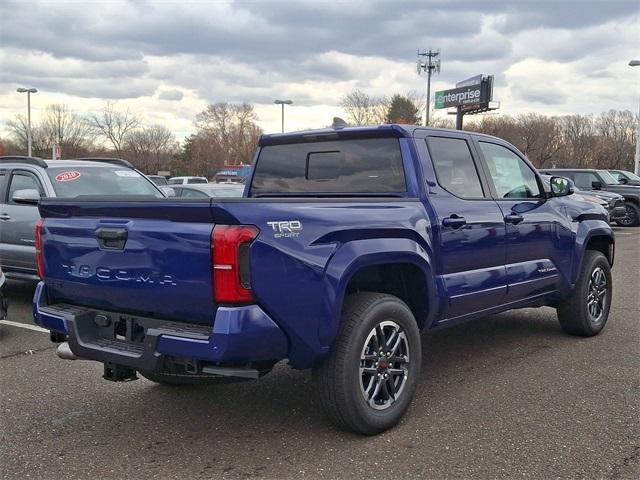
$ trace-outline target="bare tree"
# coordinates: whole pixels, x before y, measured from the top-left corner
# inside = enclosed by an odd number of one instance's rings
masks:
[[[43,118],[39,126],[44,141],[49,150],[55,145],[60,145],[63,155],[70,157],[76,157],[93,149],[93,143],[94,137],[91,126],[86,120],[73,112],[66,105],[58,104],[54,104],[47,107]]]
[[[116,110],[113,102],[107,102],[100,114],[95,114],[90,117],[90,121],[98,136],[102,137],[112,145],[118,157],[122,156],[122,152],[125,140],[128,134],[140,127],[141,123],[138,117],[127,109],[123,112]]]
[[[355,89],[343,97],[339,104],[346,112],[350,124],[358,126],[384,123],[388,112],[389,104],[389,100],[385,97],[377,97],[371,96],[357,89]]]
[[[560,122],[564,147],[563,154],[559,160],[557,166],[563,166],[577,168],[587,168],[594,164],[593,159],[597,144],[597,137],[595,133],[593,118],[590,116],[576,114],[562,117]]]
[[[174,155],[177,151],[177,143],[171,131],[166,127],[159,125],[153,125],[153,126],[135,130],[131,132],[126,136],[124,144],[123,151],[130,160],[140,169],[146,172],[155,174],[160,170],[169,169]]]
[[[253,105],[247,103],[237,104],[231,104],[224,102],[210,105],[203,111],[197,115],[195,124],[197,129],[196,141],[197,151],[206,151],[210,153],[209,164],[210,171],[223,165],[236,164],[246,164],[250,162],[256,147],[261,130],[256,123],[257,117],[253,109]]]
[[[28,150],[28,125],[26,117],[22,115],[16,115],[14,119],[7,122],[7,127],[12,138],[18,147],[18,154],[26,155]],[[51,154],[51,146],[47,143],[46,138],[41,129],[37,124],[32,123],[31,127],[32,147],[32,155],[39,157],[49,157]]]
[[[532,113],[519,115],[516,119],[517,135],[516,146],[538,167],[545,167],[553,158],[557,158],[558,154],[563,147],[561,131],[560,125],[556,118]]]
[[[598,148],[595,160],[596,166],[607,168],[625,168],[629,169],[633,164],[635,137],[636,127],[634,115],[628,110],[622,111],[610,110],[599,115],[595,120],[594,127],[599,137]]]

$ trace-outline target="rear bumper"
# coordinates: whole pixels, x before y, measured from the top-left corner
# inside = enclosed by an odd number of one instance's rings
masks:
[[[287,338],[277,325],[256,305],[237,307],[218,307],[212,326],[197,325],[105,311],[65,304],[47,305],[46,284],[40,282],[36,289],[33,306],[34,323],[52,331],[67,335],[71,351],[80,358],[119,364],[141,370],[162,371],[166,360],[185,360],[205,365],[245,365],[257,362],[275,362],[287,358],[288,346]]]

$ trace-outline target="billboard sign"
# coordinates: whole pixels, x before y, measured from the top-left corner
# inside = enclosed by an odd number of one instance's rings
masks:
[[[469,104],[477,104],[482,103],[487,100],[482,95],[483,91],[482,84],[478,84],[474,85],[468,86],[458,88],[435,92],[435,108],[439,109],[451,107],[456,107]]]
[[[483,79],[483,74],[479,74],[464,80],[457,83],[456,84],[456,88],[457,88],[481,84]]]
[[[458,83],[457,88],[435,92],[435,108],[438,109],[453,107],[478,106],[488,104],[492,99],[492,92],[493,76],[488,76],[478,75]],[[474,81],[477,83],[469,83]]]

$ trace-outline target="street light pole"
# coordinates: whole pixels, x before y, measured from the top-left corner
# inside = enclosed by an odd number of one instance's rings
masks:
[[[37,93],[37,88],[24,88],[22,87],[17,89],[17,93],[27,93],[27,100],[28,118],[27,129],[28,151],[28,156],[31,157],[32,155],[32,141],[31,126],[30,97],[31,93]]]
[[[281,132],[284,133],[284,105],[290,105],[294,102],[291,100],[275,100],[273,104],[277,104],[281,105]]]
[[[639,104],[638,115],[636,129],[636,147],[634,161],[634,172],[636,175],[640,175],[640,102]],[[633,67],[640,66],[640,60],[632,60],[629,62],[629,66]]]

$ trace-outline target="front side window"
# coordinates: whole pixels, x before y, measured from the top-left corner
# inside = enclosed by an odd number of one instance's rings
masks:
[[[488,167],[490,175],[493,181],[498,199],[516,199],[541,198],[541,192],[534,172],[520,157],[510,150],[500,145],[486,142],[479,142],[480,147]]]
[[[8,195],[9,203],[13,204],[12,198],[17,190],[32,189],[38,191],[42,197],[44,192],[39,180],[32,174],[27,172],[16,171],[12,173]]]
[[[623,175],[619,172],[610,172],[611,175],[619,182],[623,179],[625,179],[624,175]]]
[[[406,185],[399,142],[397,138],[372,138],[329,141],[321,141],[265,146],[260,151],[251,187],[252,196],[286,194],[359,193],[366,194],[406,192]]]
[[[467,141],[463,139],[439,137],[430,137],[427,142],[430,154],[432,159],[438,182],[444,189],[461,198],[484,198],[484,193]]]
[[[598,170],[598,174],[600,175],[602,183],[608,185],[616,185],[619,183],[619,179],[614,178],[612,174],[609,171],[605,170]]]

